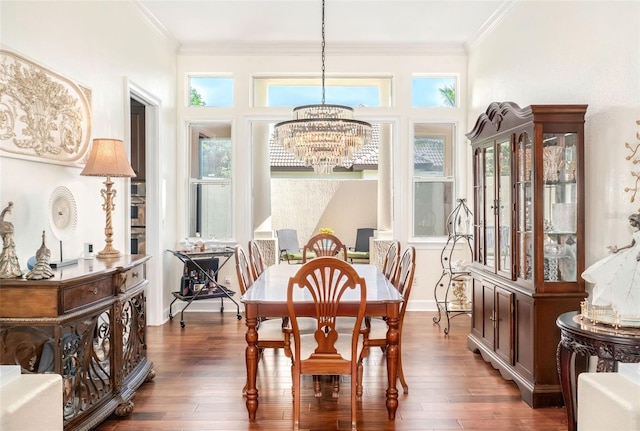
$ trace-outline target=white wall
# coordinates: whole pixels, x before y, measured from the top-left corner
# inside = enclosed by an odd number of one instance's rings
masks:
[[[91,89],[92,93],[92,137],[109,137],[122,139],[129,145],[129,95],[125,89],[132,84],[160,102],[159,120],[150,151],[159,156],[159,164],[151,169],[158,174],[150,182],[154,207],[167,208],[161,215],[155,214],[157,230],[154,235],[155,250],[148,251],[153,257],[149,264],[150,275],[148,323],[153,324],[161,323],[164,260],[169,259],[159,252],[167,247],[167,238],[171,238],[171,247],[175,238],[173,197],[175,193],[175,59],[176,45],[148,24],[130,2],[61,2],[3,1],[0,5],[0,38],[4,48],[18,53],[33,61]],[[45,229],[53,260],[59,259],[58,244],[50,229],[47,214],[49,197],[56,186],[65,185],[73,192],[78,208],[78,226],[72,237],[64,243],[65,258],[80,256],[83,242],[93,242],[96,250],[104,248],[105,215],[100,194],[103,178],[78,176],[81,169],[0,157],[0,205],[4,208],[9,200],[14,202],[13,213],[5,218],[14,224],[16,248],[21,266],[25,267],[29,257],[34,255],[41,242],[41,231]],[[117,194],[113,216],[114,246],[122,252],[128,251],[128,180],[115,179]],[[162,196],[169,196],[168,202],[163,201]]]
[[[234,158],[234,195],[238,198],[234,204],[236,241],[245,246],[252,235],[252,215],[254,194],[260,192],[254,185],[269,181],[269,171],[255,166],[251,138],[250,121],[284,121],[292,118],[292,108],[255,108],[251,106],[252,75],[320,76],[320,51],[292,53],[247,52],[235,55],[202,52],[182,53],[178,55],[178,100],[187,100],[187,78],[189,74],[222,74],[234,77],[234,106],[230,108],[200,107],[178,107],[178,148],[186,148],[186,125],[189,121],[228,120],[233,122]],[[464,161],[468,150],[464,134],[469,128],[466,123],[465,94],[460,94],[460,108],[427,108],[417,109],[411,107],[411,81],[413,74],[458,74],[462,88],[466,87],[466,57],[463,53],[435,54],[398,51],[394,54],[382,53],[375,55],[334,50],[327,46],[326,65],[327,76],[393,76],[393,104],[387,108],[355,108],[355,118],[367,121],[393,124],[393,183],[391,195],[393,199],[393,236],[401,241],[403,249],[410,243],[412,213],[412,176],[410,152],[412,143],[412,122],[453,122],[457,124],[457,138],[461,145],[460,160]],[[445,242],[430,242],[413,243],[417,248],[416,287],[412,292],[412,308],[434,308],[433,289],[441,273],[440,251]],[[177,207],[181,209],[176,220],[180,229],[184,230],[187,213],[186,193],[178,193]],[[188,154],[178,153],[178,178],[183,178],[187,171]],[[221,270],[221,277],[230,276],[233,289],[237,290],[235,273],[231,265]],[[349,242],[355,241],[355,229],[340,236]],[[466,183],[465,171],[457,171],[463,187]],[[466,197],[466,190],[462,187],[458,192],[459,197]],[[190,309],[202,309],[205,304],[193,304]],[[305,235],[299,233],[300,243],[304,242]],[[286,207],[278,207],[275,211],[287,211]],[[289,203],[292,214],[296,206]],[[266,217],[260,213],[258,223]],[[264,178],[251,178],[260,173]],[[316,225],[315,220],[309,229],[313,230]],[[376,52],[373,48],[362,52]],[[271,201],[272,209],[277,205]],[[178,185],[185,188],[187,183]]]
[[[272,179],[271,184],[273,229],[296,228],[301,247],[324,226],[334,229],[334,234],[348,246],[355,246],[357,228],[377,227],[377,192],[378,182],[374,180],[341,180],[319,179]]]
[[[638,144],[636,120],[640,120],[640,1],[599,2],[593,1],[521,1],[516,3],[505,19],[491,34],[469,50],[469,124],[473,124],[478,115],[493,101],[513,101],[522,107],[532,104],[588,104],[585,127],[586,229],[586,266],[607,255],[607,245],[625,245],[631,241],[631,231],[627,219],[628,215],[640,209],[639,201],[630,203],[631,193],[625,193],[624,188],[636,185],[630,173],[639,169],[624,158],[629,154],[624,143]]]

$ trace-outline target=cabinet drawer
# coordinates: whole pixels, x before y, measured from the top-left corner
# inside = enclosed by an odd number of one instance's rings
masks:
[[[63,298],[63,311],[66,312],[76,308],[91,304],[97,301],[108,297],[113,296],[113,288],[111,278],[106,278],[108,279],[99,280],[95,282],[75,286],[64,289]]]
[[[145,279],[145,264],[139,264],[129,269],[121,274],[121,282],[119,285],[119,291],[122,293],[137,285]]]

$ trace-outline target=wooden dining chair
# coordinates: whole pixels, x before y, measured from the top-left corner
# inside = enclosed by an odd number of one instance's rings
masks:
[[[258,338],[257,347],[259,352],[258,357],[259,361],[265,348],[284,348],[285,344],[285,337],[289,335],[282,330],[288,323],[288,319],[279,319],[261,319],[257,324]],[[236,269],[240,293],[244,295],[249,287],[254,283],[254,280],[246,254],[240,245],[236,245],[234,251],[236,263]],[[246,383],[242,393],[245,394],[246,390]]]
[[[294,403],[293,420],[294,429],[299,429],[301,396],[300,380],[302,375],[351,375],[351,429],[355,431],[357,421],[356,388],[358,359],[362,344],[360,340],[360,329],[364,316],[366,304],[366,283],[352,266],[345,261],[329,257],[318,257],[305,263],[289,281],[287,295],[287,302],[290,320],[290,330],[291,338],[285,338],[285,352],[293,358],[292,372]],[[301,334],[298,315],[294,298],[298,296],[299,289],[305,291],[313,303],[314,316],[317,320],[317,328],[313,334]],[[352,300],[358,300],[356,318],[350,334],[338,333],[336,329],[336,320],[338,316],[338,305],[347,294]],[[293,338],[293,348],[289,341]]]
[[[403,323],[407,306],[412,288],[415,269],[415,247],[409,246],[403,254],[398,266],[396,281],[394,285],[399,292],[403,296],[403,301],[400,306],[398,330],[399,335],[398,342],[398,357],[397,378],[399,378],[405,394],[408,394],[408,386],[405,380],[402,364],[402,333]],[[364,347],[358,362],[358,371],[357,396],[361,398],[362,392],[363,366],[363,359],[367,357],[371,347],[380,347],[386,352],[387,341],[386,336],[388,326],[385,320],[378,318],[373,318],[365,317],[364,324],[366,328],[363,332],[364,334]]]
[[[254,280],[256,279],[264,272],[265,266],[261,251],[260,250],[256,241],[251,239],[248,244],[249,261],[250,263],[252,273]]]
[[[395,283],[395,279],[397,272],[398,264],[400,257],[401,246],[399,240],[394,240],[389,247],[385,256],[382,271],[385,277],[393,283]]]
[[[252,285],[255,279],[251,271],[249,261],[244,250],[240,245],[236,245],[234,249],[234,253],[236,265],[236,271],[238,280],[239,288],[241,295],[245,294],[247,289]]]
[[[324,233],[319,233],[310,238],[303,250],[302,262],[304,263],[313,258],[322,256],[327,257],[338,257],[346,261],[347,259],[347,249],[346,247],[339,238],[332,234]]]

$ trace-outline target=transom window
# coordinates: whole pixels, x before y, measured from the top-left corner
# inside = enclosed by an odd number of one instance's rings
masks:
[[[254,77],[253,81],[254,87],[254,107],[291,107],[322,103],[322,85],[321,78],[309,77]],[[373,77],[369,78],[325,78],[325,103],[343,105],[353,107],[387,107],[391,105],[391,77]]]
[[[233,106],[233,78],[229,77],[197,76],[189,76],[189,95],[188,106],[219,107],[229,107]]]
[[[412,80],[412,107],[457,107],[457,81],[456,77],[436,76],[428,77],[414,77]]]

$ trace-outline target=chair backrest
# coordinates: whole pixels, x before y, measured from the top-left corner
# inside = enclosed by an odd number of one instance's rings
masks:
[[[339,257],[346,261],[347,259],[347,250],[345,245],[334,235],[326,233],[320,233],[315,235],[308,241],[303,250],[303,263],[307,261],[307,255],[310,250],[316,257]]]
[[[317,257],[302,265],[295,275],[289,281],[287,294],[287,301],[290,320],[295,345],[294,356],[294,361],[298,363],[308,360],[313,361],[335,361],[344,364],[344,360],[336,348],[336,343],[340,337],[336,327],[336,320],[338,313],[338,305],[347,290],[354,290],[354,294],[348,293],[349,297],[353,300],[359,299],[358,311],[353,327],[350,358],[356,368],[359,336],[366,305],[366,283],[364,278],[360,277],[354,267],[342,260],[329,257]],[[316,314],[317,326],[314,337],[317,344],[314,351],[309,358],[300,358],[300,332],[293,298],[297,289],[307,290],[313,301]]]
[[[355,244],[354,249],[359,252],[369,252],[370,250],[369,241],[370,237],[374,236],[375,228],[358,228],[357,231]]]
[[[256,241],[250,239],[248,246],[249,259],[252,272],[253,278],[256,279],[264,272],[265,266],[263,258],[260,250]]]
[[[294,229],[281,229],[276,231],[276,235],[278,239],[279,247],[280,252],[284,251],[291,252],[299,252],[300,248],[297,235],[297,231]]]
[[[401,305],[399,316],[400,322],[400,327],[401,329],[406,308],[412,288],[415,269],[415,246],[409,246],[404,252],[399,262],[397,276],[394,285],[403,297],[404,301]]]
[[[250,267],[249,262],[244,251],[240,245],[236,245],[234,251],[236,263],[236,269],[240,292],[243,296],[247,289],[253,284],[254,280]]]
[[[385,258],[382,271],[386,278],[390,280],[395,286],[395,280],[397,271],[398,263],[400,259],[400,242],[395,239],[389,247],[385,256]]]

